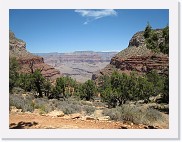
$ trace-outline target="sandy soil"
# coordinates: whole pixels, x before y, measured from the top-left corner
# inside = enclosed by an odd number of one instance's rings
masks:
[[[63,117],[55,117],[38,115],[30,113],[31,114],[23,113],[11,113],[9,116],[9,128],[12,129],[158,129],[160,127],[146,126],[141,124],[137,125],[130,122],[125,122],[107,121],[90,120],[74,119],[67,119]]]

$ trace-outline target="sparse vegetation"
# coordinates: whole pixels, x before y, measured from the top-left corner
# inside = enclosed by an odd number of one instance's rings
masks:
[[[166,26],[162,31],[162,33],[161,33],[157,31],[152,29],[151,25],[148,23],[144,31],[144,36],[146,44],[146,46],[149,50],[150,49],[155,52],[161,52],[165,54],[169,54],[169,26]]]
[[[29,100],[31,100],[29,97],[29,99],[26,97],[24,97],[20,95],[15,95],[17,94],[13,95],[15,94],[10,94],[9,103],[10,106],[14,106],[18,109],[22,109],[23,113],[24,112],[30,111],[28,112],[33,112],[34,109],[32,101]]]
[[[152,125],[156,122],[162,122],[164,119],[161,113],[161,112],[158,111],[154,109],[149,108],[145,109],[140,107],[125,105],[123,105],[123,106],[110,109],[105,109],[103,112],[104,115],[111,116],[109,117],[113,120],[122,121],[127,121],[132,122],[136,124],[141,124]]]

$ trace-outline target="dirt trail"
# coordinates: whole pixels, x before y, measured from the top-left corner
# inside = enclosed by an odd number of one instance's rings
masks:
[[[9,127],[11,129],[157,129],[152,126],[146,126],[141,124],[137,125],[136,125],[132,123],[127,123],[112,121],[105,121],[91,120],[73,119],[66,119],[62,117],[61,117],[41,116],[41,115],[22,113],[12,113],[8,116],[10,116],[9,123],[10,124]]]

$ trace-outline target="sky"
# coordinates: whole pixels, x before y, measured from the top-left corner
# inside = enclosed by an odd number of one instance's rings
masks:
[[[124,9],[59,9],[41,10],[29,9],[11,9],[9,12],[9,26],[10,30],[14,32],[17,38],[24,40],[26,43],[26,47],[29,52],[36,53],[46,53],[55,52],[64,53],[78,51],[120,51],[128,47],[129,41],[136,32],[144,30],[148,22],[149,22],[153,29],[163,28],[169,24],[169,10],[165,9]]]

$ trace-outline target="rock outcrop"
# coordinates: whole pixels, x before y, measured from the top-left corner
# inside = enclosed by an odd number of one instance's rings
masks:
[[[121,73],[131,74],[130,73],[130,72],[135,71],[139,73],[139,74],[143,74],[148,72],[154,69],[155,70],[160,74],[164,74],[168,75],[169,65],[169,59],[168,55],[161,53],[156,53],[147,48],[146,47],[145,40],[143,34],[145,32],[138,32],[133,36],[129,42],[128,48],[127,48],[120,52],[115,56],[111,59],[110,64],[108,65],[103,69],[94,73],[92,76],[93,81],[94,80],[97,80],[100,76],[105,75],[111,75],[113,71],[117,71]],[[156,30],[159,38],[158,43],[159,44],[164,40],[162,37],[162,30]]]
[[[22,40],[19,39],[15,37],[14,33],[10,31],[9,34],[9,54],[10,58],[16,58],[20,66],[20,72],[26,73],[30,73],[31,71],[30,67],[30,63],[34,62],[33,63],[33,66],[34,70],[37,69],[42,69],[42,72],[41,72],[43,76],[50,79],[50,80],[54,80],[61,75],[60,72],[60,71],[49,65],[44,63],[44,61],[43,57],[36,56],[32,54],[26,50],[26,43]]]

